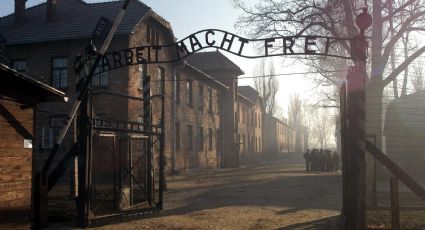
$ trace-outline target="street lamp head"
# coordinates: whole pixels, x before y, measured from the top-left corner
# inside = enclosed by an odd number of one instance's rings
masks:
[[[358,15],[357,16],[355,21],[357,26],[360,30],[360,33],[363,35],[366,29],[368,29],[372,24],[372,17],[368,12],[368,11],[367,7],[364,7],[363,10],[363,12]]]

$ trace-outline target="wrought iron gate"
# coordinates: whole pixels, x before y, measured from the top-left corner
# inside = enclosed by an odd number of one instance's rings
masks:
[[[162,152],[161,141],[162,136],[161,125],[154,125],[150,122],[148,123],[128,121],[123,121],[103,119],[96,117],[95,113],[91,112],[90,116],[91,124],[91,133],[90,154],[88,168],[89,175],[88,192],[88,223],[95,224],[106,219],[117,217],[141,215],[162,209],[162,188],[160,185],[162,182],[160,170],[161,170],[161,156]],[[127,100],[144,100],[131,97],[105,92],[94,94],[123,97]],[[91,111],[93,111],[94,101],[92,95],[91,100]]]

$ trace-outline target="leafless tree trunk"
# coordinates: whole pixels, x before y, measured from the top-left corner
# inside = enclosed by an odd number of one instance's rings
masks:
[[[422,63],[422,58],[420,58],[413,68],[412,79],[412,83],[414,91],[417,92],[424,90],[424,80]]]
[[[275,69],[274,64],[271,60],[267,66],[266,63],[266,59],[262,59],[257,69],[258,74],[255,75],[261,76],[254,79],[254,87],[259,93],[263,101],[262,106],[262,110],[265,114],[269,115],[273,115],[277,112],[276,105],[276,95],[278,91],[279,87],[278,81],[275,75]]]
[[[301,151],[302,153],[301,132],[301,127],[303,124],[304,117],[303,104],[302,100],[298,94],[293,94],[295,95],[290,96],[290,99],[288,109],[288,113],[289,125],[291,125],[296,131],[296,152],[300,153]]]

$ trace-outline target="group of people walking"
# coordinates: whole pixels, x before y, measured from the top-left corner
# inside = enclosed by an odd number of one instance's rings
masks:
[[[335,171],[335,172],[339,170],[340,160],[339,154],[335,151],[332,154],[332,151],[327,149],[328,150],[318,149],[312,149],[311,152],[308,148],[307,150],[304,154],[304,158],[306,162],[306,170],[309,171],[324,171],[331,172]]]

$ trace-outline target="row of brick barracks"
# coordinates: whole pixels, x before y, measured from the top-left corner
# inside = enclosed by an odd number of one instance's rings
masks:
[[[151,90],[165,96],[165,151],[167,172],[183,172],[194,169],[228,167],[236,167],[240,164],[256,160],[265,155],[280,152],[295,152],[295,130],[282,121],[274,118],[266,118],[261,110],[262,100],[257,91],[249,86],[238,86],[238,76],[244,74],[240,68],[218,51],[194,53],[181,62],[169,63],[131,65],[97,74],[92,81],[92,92],[109,92],[138,98],[142,97],[142,77],[149,75],[151,80]],[[78,80],[73,68],[75,57],[82,54],[100,17],[114,18],[122,3],[118,1],[98,3],[87,3],[81,0],[51,0],[29,8],[25,6],[26,0],[15,0],[15,12],[10,15],[0,18],[0,33],[5,45],[0,55],[3,63],[26,75],[63,92],[71,99],[75,94]],[[132,47],[166,44],[172,44],[176,42],[170,23],[155,13],[151,8],[136,0],[131,0],[127,13],[119,27],[109,47],[110,51],[128,49]],[[38,171],[49,153],[72,103],[60,102],[37,104],[33,143],[32,171]],[[96,118],[137,122],[143,121],[141,101],[99,93],[93,100],[94,113]],[[71,130],[66,136],[61,149],[63,154],[69,148],[75,135]],[[153,122],[160,122],[160,117],[156,112],[160,107],[154,103],[153,108]],[[159,52],[159,58],[167,59],[166,55],[177,55],[173,52]]]

